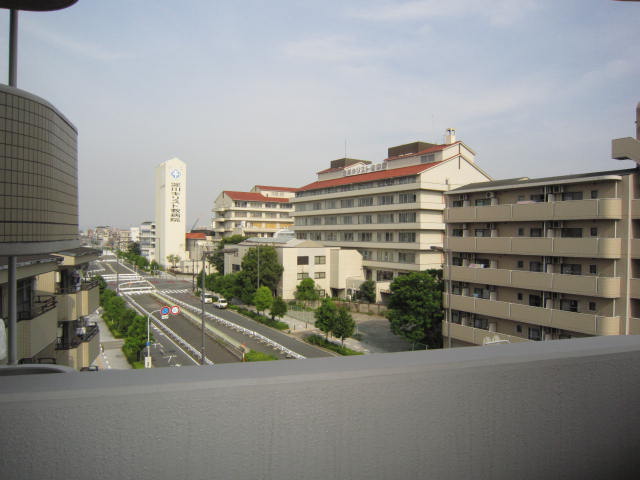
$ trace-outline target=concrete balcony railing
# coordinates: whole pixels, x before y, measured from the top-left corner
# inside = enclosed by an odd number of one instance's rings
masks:
[[[446,237],[444,247],[455,252],[480,252],[485,253],[575,257],[592,258],[620,258],[622,253],[621,246],[621,238],[569,238],[505,237]]]
[[[252,478],[320,480],[330,478],[357,480],[435,478],[444,480],[478,478],[533,480],[561,478],[580,479],[633,479],[640,463],[634,449],[640,442],[640,418],[631,407],[640,403],[640,336],[620,336],[511,344],[484,348],[462,348],[348,357],[217,365],[212,367],[163,368],[86,373],[75,372],[2,377],[0,430],[11,437],[3,442],[0,476],[17,480],[45,478],[59,479],[98,478],[170,479],[183,478],[247,479]],[[65,440],[56,442],[53,433],[63,431]]]
[[[631,257],[633,258],[640,259],[640,239],[632,239],[631,242]]]
[[[640,299],[640,278],[634,278],[630,279],[630,296],[633,298]]]
[[[628,332],[632,335],[640,335],[640,318],[631,317],[629,322],[630,328],[630,332]]]
[[[18,358],[29,358],[34,356],[40,352],[54,341],[57,335],[58,306],[54,299],[51,297],[53,301],[49,301],[42,303],[36,303],[33,309],[29,312],[20,312],[17,325],[18,351]]]
[[[498,318],[531,324],[555,328],[592,335],[620,335],[625,333],[620,316],[610,317],[540,307],[536,307],[522,304],[491,300],[452,294],[450,303],[452,309]],[[448,294],[444,294],[445,306],[449,305]]]
[[[632,218],[636,219],[640,219],[640,199],[633,199],[632,202],[631,213],[632,211]]]
[[[99,307],[99,291],[98,282],[90,282],[82,282],[79,288],[65,289],[59,290],[60,293],[56,295],[59,306],[58,311],[58,321],[74,321],[81,317],[92,313]]]
[[[621,293],[621,281],[619,277],[610,277],[579,275],[574,275],[516,270],[484,268],[471,268],[459,266],[451,266],[451,280],[456,281],[519,288],[541,291],[559,292],[580,295],[609,298],[618,298]],[[447,280],[449,268],[444,268],[444,276]]]
[[[450,335],[452,339],[476,345],[484,345],[488,342],[492,342],[496,340],[508,341],[510,343],[526,342],[530,340],[524,338],[510,335],[477,328],[454,323],[449,323],[445,321],[442,324],[442,333],[445,338]]]
[[[497,205],[487,206],[476,206],[451,208],[445,209],[445,221],[450,223],[471,222],[533,221],[556,220],[603,219],[612,219],[616,220],[622,218],[622,206],[621,199],[589,199],[585,200],[578,200]]]
[[[97,325],[90,325],[86,327],[85,333],[77,336],[67,342],[59,341],[56,346],[56,360],[57,364],[65,365],[73,368],[77,370],[90,365],[94,362],[98,355],[100,342],[99,330]]]

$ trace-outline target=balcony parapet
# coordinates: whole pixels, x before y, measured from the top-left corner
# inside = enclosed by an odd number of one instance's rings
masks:
[[[603,237],[587,238],[560,238],[538,237],[445,237],[445,248],[455,252],[472,252],[550,256],[559,256],[585,258],[620,258],[622,254],[622,243],[620,238],[607,238]],[[640,243],[638,243],[638,252],[640,255]]]
[[[451,266],[451,280],[499,286],[556,292],[569,293],[578,295],[593,296],[605,298],[618,298],[621,293],[621,279],[617,277],[610,277],[537,272],[518,270],[483,268],[471,268],[459,266]],[[444,277],[448,280],[449,268],[444,268]]]
[[[445,307],[450,305],[452,309],[525,323],[555,328],[592,335],[620,335],[625,333],[623,324],[619,316],[610,317],[532,306],[522,304],[491,300],[459,295],[451,294],[451,303],[448,299],[449,294],[444,293]]]
[[[445,213],[445,221],[449,223],[468,222],[497,222],[520,221],[569,220],[592,219],[607,219],[618,220],[622,218],[622,199],[587,199],[585,200],[573,200],[549,202],[539,202],[508,204],[485,206],[477,206],[446,208]]]
[[[37,295],[31,309],[26,311],[19,311],[17,317],[17,321],[32,320],[43,315],[48,312],[56,308],[57,303],[55,296],[51,295]]]
[[[527,342],[530,340],[524,338],[506,334],[454,323],[443,321],[442,328],[442,333],[445,337],[449,335],[453,339],[476,345],[485,345],[489,342],[493,342],[496,340],[505,341],[510,343]]]

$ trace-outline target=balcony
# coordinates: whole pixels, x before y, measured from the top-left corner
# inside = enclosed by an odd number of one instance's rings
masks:
[[[621,258],[621,239],[617,238],[543,238],[521,237],[446,237],[445,242],[445,248],[458,252],[480,252],[485,253],[508,254],[594,258]],[[640,242],[637,249],[640,255]]]
[[[459,266],[451,266],[451,280],[490,285],[519,288],[542,291],[558,292],[605,298],[618,298],[621,294],[621,281],[619,277],[610,277],[534,272],[529,271],[485,268],[471,268]],[[448,279],[448,268],[444,268],[444,279]]]
[[[631,297],[636,299],[640,299],[640,278],[633,278],[631,279],[630,280],[630,295]]]
[[[56,337],[57,325],[58,308],[55,297],[51,295],[37,295],[31,309],[24,311],[18,311],[18,318],[17,330],[18,340],[18,358],[24,358],[33,357],[53,342]]]
[[[632,239],[631,242],[631,257],[634,258],[640,259],[640,239]]]
[[[632,205],[631,210],[633,219],[640,219],[640,199],[633,199],[632,201]]]
[[[491,300],[452,294],[451,299],[451,308],[462,311],[536,325],[555,328],[592,335],[623,335],[625,331],[620,317],[607,317],[591,314],[580,313],[532,306],[522,304]],[[445,306],[448,306],[448,294],[445,294]]]
[[[575,200],[551,202],[494,205],[489,206],[446,208],[445,217],[447,223],[476,222],[534,221],[557,220],[606,219],[618,220],[622,218],[622,206],[621,199],[588,199],[586,200]]]
[[[445,339],[449,334],[452,339],[476,345],[484,345],[488,342],[491,342],[497,340],[507,341],[511,343],[525,342],[530,341],[524,338],[505,334],[463,325],[444,321],[442,325],[442,332]]]
[[[96,324],[89,324],[82,328],[83,333],[79,333],[69,339],[58,338],[56,345],[56,363],[69,366],[77,370],[90,365],[94,362],[99,353],[99,343],[100,345],[99,329]]]
[[[56,293],[59,305],[58,314],[58,320],[63,321],[72,321],[92,313],[99,307],[99,290],[97,281],[91,281],[82,281],[79,287],[58,288]]]

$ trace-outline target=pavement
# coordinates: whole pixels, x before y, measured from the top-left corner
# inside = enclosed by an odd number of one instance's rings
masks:
[[[97,312],[90,315],[90,321],[94,321],[99,325],[100,345],[100,353],[93,363],[98,366],[100,370],[107,370],[111,369],[120,370],[132,368],[122,351],[123,339],[115,339],[101,316],[102,309],[100,307]]]

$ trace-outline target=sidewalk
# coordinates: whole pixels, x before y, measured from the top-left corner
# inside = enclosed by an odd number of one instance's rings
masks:
[[[99,326],[100,342],[100,348],[101,352],[93,363],[98,366],[100,370],[106,370],[113,369],[120,370],[132,368],[125,357],[122,351],[123,339],[116,339],[111,333],[101,316],[101,307],[97,312],[90,315],[91,320],[96,322]]]

